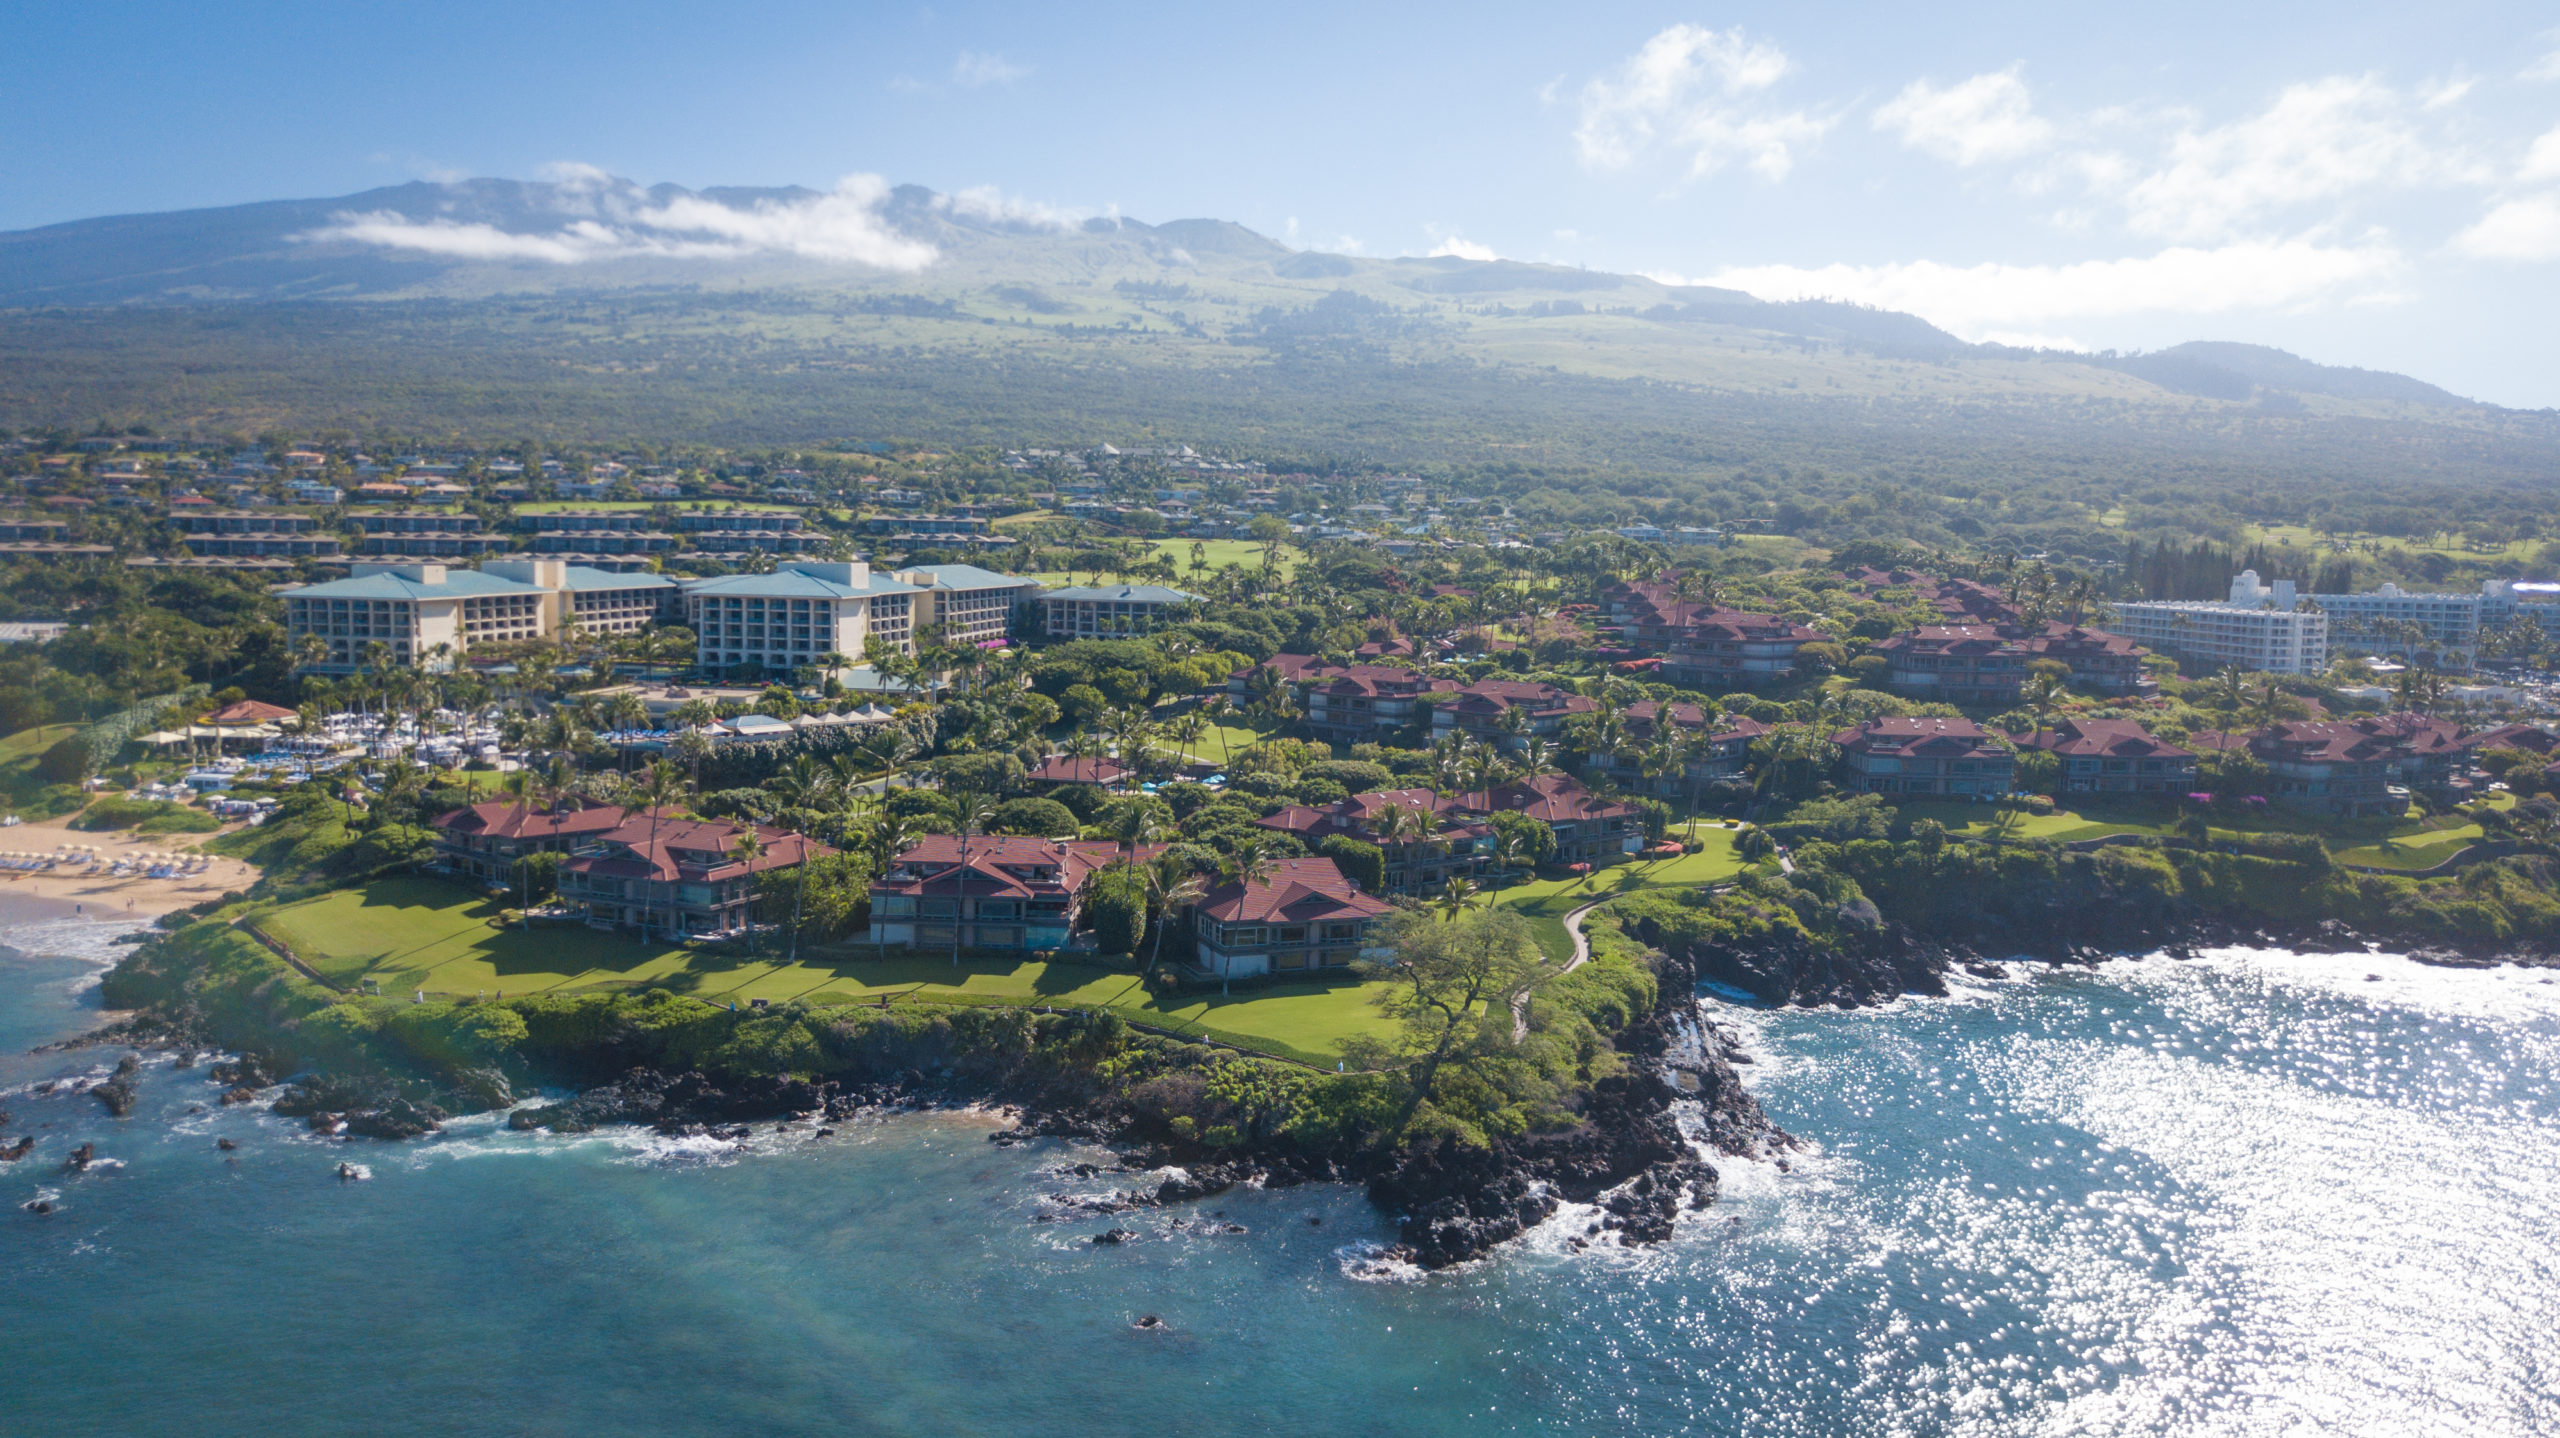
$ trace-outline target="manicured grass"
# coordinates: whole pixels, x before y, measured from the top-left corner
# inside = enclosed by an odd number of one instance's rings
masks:
[[[1658,860],[1638,860],[1606,867],[1584,877],[1536,880],[1491,890],[1493,904],[1515,910],[1529,921],[1543,951],[1552,959],[1570,959],[1573,946],[1562,922],[1566,914],[1588,902],[1647,890],[1697,887],[1736,877],[1747,867],[1733,847],[1736,832],[1714,821],[1701,821],[1687,831],[1687,836],[1704,841],[1706,847],[1699,853]]]
[[[1160,740],[1156,747],[1168,754],[1179,757],[1185,753],[1200,760],[1223,763],[1234,754],[1268,737],[1265,732],[1239,725],[1213,724],[1205,727],[1196,744],[1186,747],[1168,739]]]
[[[1160,1000],[1142,988],[1135,973],[1095,965],[967,956],[955,967],[948,959],[897,951],[884,958],[865,948],[803,949],[797,962],[784,962],[782,937],[767,937],[765,953],[689,950],[569,925],[498,929],[495,907],[457,886],[427,878],[398,878],[281,907],[258,917],[257,924],[329,981],[351,989],[367,978],[395,997],[423,991],[434,997],[665,988],[714,1002],[908,1000],[1071,1006],[1113,1010],[1138,1023],[1191,1032],[1313,1063],[1329,1063],[1341,1039],[1356,1033],[1386,1033],[1388,1025],[1368,999],[1375,986],[1345,982],[1286,985],[1242,991],[1228,998],[1191,991]]]
[[[1251,540],[1198,540],[1204,547],[1203,558],[1211,572],[1236,567],[1261,568],[1263,545]],[[1170,539],[1151,542],[1152,552],[1171,558],[1180,572],[1173,584],[1174,588],[1185,588],[1199,577],[1190,570],[1190,540]],[[1283,579],[1292,576],[1305,555],[1293,545],[1283,544],[1278,559],[1278,570]],[[1051,571],[1032,576],[1051,588],[1066,585],[1068,572]],[[1079,583],[1094,583],[1089,572],[1080,570],[1074,572]]]
[[[76,731],[80,726],[73,724],[55,724],[19,731],[0,740],[0,766],[39,756],[54,744]]]
[[[2021,814],[2011,835],[2018,839],[2049,838],[2064,841],[2092,838],[2115,833],[2167,833],[2175,817],[2152,813],[2136,818],[2058,809],[2046,815]],[[1915,803],[1899,806],[1905,820],[1933,819],[1945,826],[1951,835],[1981,836],[1992,828],[2002,816],[1998,807],[1987,804],[1940,803]]]

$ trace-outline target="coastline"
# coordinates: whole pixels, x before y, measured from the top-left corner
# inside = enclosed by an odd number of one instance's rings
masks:
[[[203,872],[183,879],[116,878],[67,872],[0,874],[0,897],[22,896],[77,905],[87,916],[144,921],[251,887],[261,875],[246,861],[204,853],[210,864]],[[233,829],[199,834],[142,836],[126,830],[94,833],[70,830],[67,816],[0,830],[0,848],[45,853],[64,843],[93,844],[105,856],[146,862],[197,854],[201,844]]]

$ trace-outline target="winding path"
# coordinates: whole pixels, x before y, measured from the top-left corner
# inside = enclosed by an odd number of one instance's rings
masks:
[[[1617,896],[1613,893],[1594,898],[1569,912],[1561,922],[1572,942],[1574,953],[1561,972],[1569,972],[1587,962],[1590,956],[1589,942],[1582,926],[1587,914],[1608,898]],[[1515,1020],[1515,1042],[1526,1040],[1530,994],[1525,991],[1515,996],[1512,1006]]]

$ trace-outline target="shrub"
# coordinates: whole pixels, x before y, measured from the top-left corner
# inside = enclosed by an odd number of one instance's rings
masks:
[[[1083,910],[1091,924],[1100,953],[1125,954],[1135,951],[1145,924],[1147,905],[1143,882],[1132,868],[1116,864],[1095,877],[1088,891]]]
[[[1075,833],[1079,826],[1078,817],[1063,804],[1048,798],[1019,798],[1005,801],[995,809],[989,827],[993,833],[1050,837]]]
[[[117,795],[95,801],[69,824],[70,829],[86,832],[100,832],[130,828],[155,820],[192,817],[207,820],[202,829],[219,828],[219,823],[180,804],[164,801],[130,800]]]
[[[1385,764],[1357,759],[1319,760],[1308,764],[1301,774],[1301,780],[1328,780],[1341,785],[1346,792],[1355,794],[1390,788],[1395,777]]]
[[[1318,845],[1318,853],[1333,860],[1342,872],[1370,895],[1384,890],[1385,855],[1379,846],[1346,835],[1338,834],[1325,837]]]

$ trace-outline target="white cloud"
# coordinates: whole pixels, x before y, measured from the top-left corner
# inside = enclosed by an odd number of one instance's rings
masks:
[[[2533,141],[2517,178],[2526,182],[2560,179],[2560,125]]]
[[[1060,230],[1072,228],[1091,216],[1094,211],[1057,206],[1004,194],[995,186],[980,186],[937,198],[936,203],[952,213],[993,222]]]
[[[2480,258],[2528,261],[2560,260],[2560,196],[2543,195],[2501,203],[2479,222],[2455,237],[2452,246],[2456,251]]]
[[[2560,81],[2560,50],[2555,50],[2545,55],[2521,72],[2519,78],[2530,81]]]
[[[1582,90],[1576,142],[1585,166],[1623,170],[1657,147],[1687,154],[1687,175],[1700,178],[1738,160],[1771,181],[1785,178],[1799,151],[1817,141],[1832,122],[1803,112],[1766,106],[1759,97],[1790,71],[1793,62],[1776,46],[1750,40],[1739,28],[1722,32],[1685,24],[1668,27],[1651,38],[1611,76],[1590,80]]]
[[[554,161],[539,167],[536,172],[538,179],[573,190],[594,191],[610,189],[616,185],[615,177],[608,171],[590,164],[574,161]]]
[[[2185,129],[2171,140],[2167,162],[2128,185],[2119,196],[2136,231],[2187,240],[2211,240],[2240,232],[2266,215],[2303,204],[2338,200],[2360,191],[2382,187],[2415,187],[2481,179],[2477,168],[2457,153],[2432,141],[2412,121],[2405,98],[2373,78],[2339,76],[2288,86],[2266,111],[2213,129]]]
[[[1031,74],[1031,67],[1012,62],[999,54],[962,50],[953,65],[953,78],[962,85],[979,86],[1008,84]]]
[[[1985,264],[1958,266],[1926,261],[1870,266],[1833,265],[1814,269],[1779,265],[1734,268],[1691,282],[1736,288],[1769,300],[1827,298],[1911,312],[1969,339],[2041,330],[2056,323],[2156,313],[2206,315],[2253,309],[2297,309],[2320,302],[2372,296],[2401,263],[2398,253],[2386,245],[2342,246],[2303,239],[2233,243],[2215,248],[2173,247],[2151,255],[2056,265]]]
[[[932,246],[891,231],[879,213],[889,188],[877,175],[850,175],[829,192],[792,201],[764,201],[742,209],[695,196],[682,196],[651,206],[638,188],[587,167],[556,170],[566,191],[558,195],[564,213],[582,214],[550,231],[522,232],[448,218],[418,219],[390,211],[338,214],[329,226],[296,238],[311,241],[334,240],[457,258],[570,264],[626,258],[736,259],[762,255],[782,255],[902,271],[920,270],[938,258]]]
[[[1914,81],[1873,114],[1874,129],[1896,133],[1905,145],[1960,165],[2016,158],[2044,149],[2054,140],[2054,126],[2034,114],[2028,89],[2016,68],[1977,75],[1941,90],[1924,80]]]
[[[1428,253],[1428,257],[1454,257],[1472,261],[1490,262],[1499,259],[1498,254],[1489,246],[1469,241],[1459,236],[1452,234],[1444,237]]]

